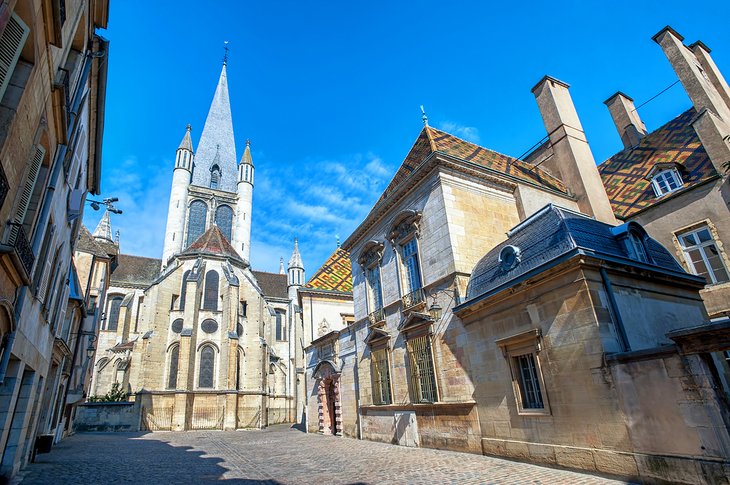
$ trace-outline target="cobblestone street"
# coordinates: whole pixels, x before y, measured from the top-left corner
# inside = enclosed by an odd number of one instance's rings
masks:
[[[481,483],[550,484],[561,483],[578,484],[623,483],[589,475],[507,461],[488,457],[436,450],[408,448],[372,442],[307,434],[280,425],[263,431],[222,432],[218,431],[183,432],[78,434],[56,445],[50,454],[39,455],[35,464],[30,464],[15,480],[24,484],[47,483],[194,483],[224,479],[247,484],[300,484],[323,483],[343,484],[406,483],[462,484]]]

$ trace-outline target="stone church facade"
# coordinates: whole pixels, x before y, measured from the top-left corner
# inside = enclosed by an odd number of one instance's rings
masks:
[[[287,272],[269,273],[250,269],[250,243],[254,169],[249,142],[237,164],[225,62],[200,140],[194,151],[189,124],[176,153],[162,259],[119,254],[118,265],[111,277],[96,358],[91,392],[99,397],[110,391],[115,383],[139,403],[142,429],[163,430],[260,428],[271,424],[294,421],[297,379],[294,345],[296,337],[293,321],[297,289],[304,284],[305,272],[296,241]],[[113,239],[106,214],[93,236],[98,240]]]

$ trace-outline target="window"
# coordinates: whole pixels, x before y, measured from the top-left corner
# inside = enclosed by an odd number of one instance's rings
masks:
[[[185,306],[187,280],[190,274],[190,270],[188,270],[183,273],[179,302],[180,302],[179,307],[180,310],[184,310]]]
[[[242,384],[244,357],[243,349],[239,347],[237,350],[236,359],[236,389],[242,389]]]
[[[210,345],[206,345],[201,349],[200,354],[198,385],[199,388],[214,388],[215,355],[215,349]]]
[[[373,391],[373,404],[383,405],[392,403],[390,387],[390,377],[389,372],[388,351],[386,347],[381,349],[371,351],[371,376]]]
[[[22,223],[25,234],[32,238],[35,220],[40,208],[42,198],[46,188],[46,183],[50,170],[50,158],[46,156],[46,151],[43,146],[38,145],[34,148],[29,165],[29,170],[21,193],[16,215],[15,222]]]
[[[188,226],[188,230],[186,246],[190,246],[194,242],[205,232],[207,212],[207,206],[204,201],[196,200],[191,203],[189,209]]]
[[[214,189],[218,189],[221,175],[220,167],[216,164],[211,167],[211,174],[209,187]]]
[[[383,308],[382,292],[380,276],[380,266],[376,263],[375,265],[367,269],[366,273],[368,292],[368,302],[370,305],[371,312],[379,310]]]
[[[407,349],[410,367],[410,390],[412,402],[418,403],[423,402],[437,402],[437,394],[432,355],[430,335],[424,335],[407,341]]]
[[[678,235],[678,239],[683,251],[688,265],[691,271],[698,275],[706,278],[708,284],[715,284],[729,281],[728,271],[708,226],[704,226],[697,229]]]
[[[109,305],[109,309],[107,317],[107,325],[106,330],[113,331],[117,330],[120,311],[121,304],[123,300],[123,296],[115,296],[110,299]]]
[[[219,276],[215,270],[211,270],[206,273],[203,308],[205,310],[210,310],[217,311]]]
[[[677,190],[684,186],[680,175],[676,168],[671,168],[673,169],[664,170],[655,175],[652,179],[652,186],[655,192],[658,197]]]
[[[168,372],[167,389],[176,389],[177,385],[177,380],[179,357],[179,345],[174,345],[169,352],[169,359]]]
[[[277,310],[275,313],[276,339],[278,341],[287,341],[285,318],[285,314]]]
[[[239,302],[239,317],[241,317],[245,318],[247,315],[247,302],[243,300]]]
[[[139,322],[141,309],[144,302],[144,296],[139,296],[136,310],[135,321],[134,332],[137,333],[138,331]]]
[[[421,279],[419,266],[417,241],[415,237],[401,246],[402,250],[402,256],[406,279],[407,287],[407,293],[413,293],[421,288]]]
[[[634,230],[630,230],[628,236],[630,252],[630,258],[643,262],[649,262],[649,260],[644,243],[644,239],[641,234]]]
[[[541,415],[550,414],[538,354],[541,349],[541,333],[538,328],[494,342],[501,348],[510,368],[513,390],[519,414],[536,414]]]
[[[177,305],[179,301],[179,295],[172,294],[170,310],[175,310]]]
[[[534,353],[530,353],[512,357],[514,363],[514,367],[517,372],[517,377],[519,384],[520,398],[523,409],[543,409],[544,405],[535,358]]]
[[[232,233],[233,210],[230,206],[222,205],[217,208],[215,216],[215,220],[216,224],[229,242],[231,241]]]
[[[0,47],[2,54],[0,62],[0,99],[2,99],[9,84],[16,65],[20,59],[21,53],[29,34],[29,28],[20,18],[17,14],[12,13],[0,38]]]

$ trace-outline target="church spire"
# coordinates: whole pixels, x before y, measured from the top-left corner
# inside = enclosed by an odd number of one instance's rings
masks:
[[[110,219],[110,215],[108,210],[106,210],[103,215],[99,223],[93,233],[93,237],[96,239],[101,239],[106,240],[110,242],[114,242],[111,225]]]
[[[298,241],[296,237],[294,240],[294,249],[288,265],[288,286],[290,287],[303,285],[305,283],[304,278],[304,268],[301,256],[298,247]]]
[[[187,124],[186,128],[186,132],[178,148],[179,149],[184,149],[193,152],[192,143],[190,134],[191,130],[191,125]]]
[[[280,263],[279,274],[283,274],[282,275],[286,274],[285,268],[284,265],[284,258],[282,257],[280,257]]]
[[[226,63],[222,68],[216,89],[195,155],[196,166],[193,172],[192,184],[198,186],[209,187],[210,183],[211,169],[214,163],[218,163],[221,173],[218,189],[229,192],[236,192],[237,178],[236,153],[228,87]],[[215,161],[217,151],[220,162]]]

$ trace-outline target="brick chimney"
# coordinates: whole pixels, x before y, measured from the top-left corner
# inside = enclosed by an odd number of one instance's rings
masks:
[[[730,109],[730,87],[710,55],[711,50],[701,41],[697,41],[689,46],[692,51],[707,75],[710,81],[723,99]]]
[[[625,148],[629,148],[638,145],[640,139],[644,137],[647,133],[646,127],[641,120],[634,106],[633,99],[619,91],[615,94],[607,99],[604,103],[608,108],[617,130]]]
[[[537,102],[554,154],[556,164],[560,172],[561,179],[576,197],[579,209],[584,213],[609,224],[617,224],[612,208],[569,92],[569,84],[546,75],[532,90]]]

